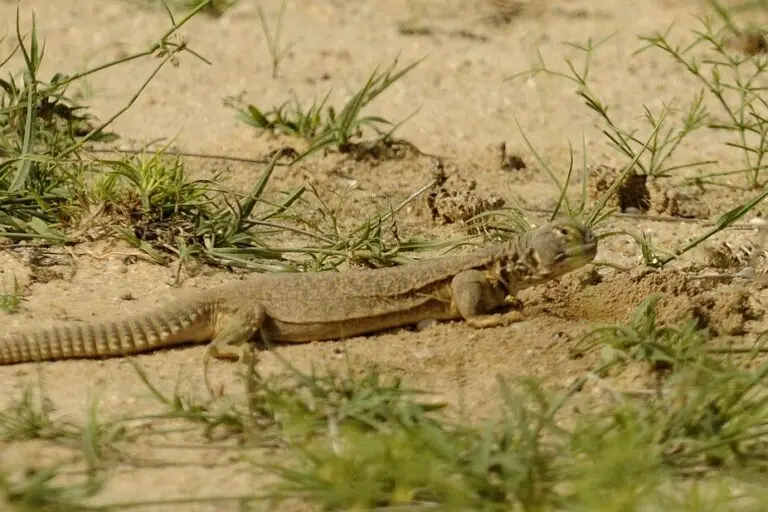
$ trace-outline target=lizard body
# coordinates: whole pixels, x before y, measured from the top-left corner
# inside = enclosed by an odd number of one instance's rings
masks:
[[[505,304],[506,297],[513,296],[520,290],[558,277],[591,261],[596,254],[597,242],[591,230],[572,220],[552,222],[505,243],[484,248],[469,253],[444,257],[391,268],[337,272],[261,274],[206,290],[182,294],[167,305],[150,312],[86,323],[76,322],[0,336],[0,365],[35,361],[129,355],[177,345],[211,341],[205,357],[238,359],[242,352],[236,348],[255,338],[271,342],[324,340],[348,337],[417,323],[421,321],[463,319],[478,328],[512,322],[512,316],[492,314]]]

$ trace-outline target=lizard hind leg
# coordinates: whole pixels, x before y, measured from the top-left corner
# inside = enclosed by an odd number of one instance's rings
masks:
[[[248,304],[235,309],[223,307],[216,311],[214,322],[215,326],[214,333],[204,355],[205,364],[212,358],[236,361],[243,361],[248,349],[248,342],[260,331],[267,316],[265,308],[259,304]]]

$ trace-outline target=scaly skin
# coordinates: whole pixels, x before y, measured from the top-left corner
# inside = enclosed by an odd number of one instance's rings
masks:
[[[72,323],[0,336],[0,364],[75,358],[94,358],[129,355],[177,345],[211,341],[205,358],[239,359],[249,340],[256,339],[271,342],[297,342],[343,338],[417,323],[424,320],[446,320],[463,319],[476,328],[503,325],[522,319],[520,313],[493,314],[520,290],[556,278],[591,261],[596,254],[597,242],[592,231],[572,220],[560,220],[545,225],[506,243],[467,253],[387,269],[295,274],[262,274],[207,290],[174,298],[172,303],[153,312],[109,319],[94,323]]]

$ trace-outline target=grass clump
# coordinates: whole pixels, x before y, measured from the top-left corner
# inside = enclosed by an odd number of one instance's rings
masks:
[[[647,45],[643,50],[659,50],[702,84],[701,95],[706,94],[714,99],[725,119],[721,120],[712,116],[705,117],[708,129],[719,130],[735,135],[735,140],[730,140],[725,144],[740,150],[743,167],[723,174],[744,174],[748,188],[761,188],[765,182],[761,176],[768,147],[767,103],[762,99],[761,79],[768,68],[764,60],[755,58],[752,52],[736,51],[732,43],[733,39],[741,37],[748,31],[738,27],[728,9],[717,0],[709,0],[719,24],[710,15],[700,17],[701,29],[694,32],[694,39],[684,46],[672,43],[670,37],[671,27],[665,31],[640,37]],[[700,55],[701,46],[705,46],[705,50],[709,55]],[[698,179],[708,179],[704,176]]]
[[[0,311],[3,311],[7,313],[15,313],[20,307],[23,300],[25,300],[21,286],[15,276],[13,278],[13,289],[10,291],[4,291],[0,292]]]
[[[375,116],[361,117],[361,111],[393,84],[418,65],[421,61],[416,61],[396,71],[398,61],[396,60],[384,71],[374,70],[367,81],[348,101],[337,114],[336,109],[326,105],[330,92],[319,104],[314,103],[306,110],[295,100],[283,104],[269,111],[264,112],[252,104],[245,105],[235,98],[228,98],[227,104],[238,111],[237,118],[243,122],[259,129],[282,133],[303,138],[309,143],[309,147],[297,157],[296,161],[319,150],[331,147],[342,153],[349,153],[364,147],[358,140],[362,137],[364,128],[372,129],[378,136],[367,145],[373,146],[390,139],[396,126],[387,131],[382,130],[381,126],[392,126],[391,122],[381,117]]]
[[[585,44],[573,43],[566,44],[584,54],[583,63],[579,66],[570,59],[565,59],[568,71],[564,72],[554,70],[547,66],[542,55],[538,54],[539,64],[531,69],[513,75],[509,79],[527,78],[543,73],[573,82],[577,87],[577,94],[584,102],[589,109],[596,113],[603,126],[602,133],[609,140],[609,145],[633,162],[623,179],[629,174],[650,177],[666,177],[676,172],[709,162],[692,162],[674,164],[670,162],[676,151],[684,140],[698,130],[706,127],[709,115],[703,103],[703,94],[697,94],[686,108],[680,111],[671,104],[665,105],[657,114],[644,105],[643,110],[643,117],[651,133],[647,141],[637,134],[639,130],[620,126],[611,116],[609,106],[604,103],[590,84],[591,76],[591,66],[596,53],[603,44],[610,40],[610,35],[596,42],[591,37]],[[672,124],[671,111],[678,114],[678,125]]]
[[[54,481],[58,474],[56,470],[50,469],[34,473],[20,484],[15,484],[7,478],[0,477],[0,505],[4,502],[15,509],[24,512],[51,510],[66,512],[82,512],[95,509],[86,504],[87,500],[91,498],[101,490],[103,484],[94,478],[82,484],[58,484]]]
[[[532,382],[515,391],[501,382],[505,404],[501,418],[478,427],[454,423],[441,415],[443,404],[422,400],[430,395],[405,386],[397,379],[384,379],[374,370],[343,374],[332,372],[300,372],[284,362],[287,370],[265,378],[250,365],[244,376],[245,396],[240,398],[213,395],[210,403],[191,405],[190,399],[166,396],[159,392],[139,368],[140,374],[161,402],[171,408],[168,418],[183,417],[203,424],[207,433],[214,424],[250,444],[266,444],[280,449],[279,462],[251,461],[253,467],[279,476],[279,481],[258,499],[276,503],[287,499],[304,498],[326,510],[405,506],[420,508],[438,506],[447,509],[508,510],[510,506],[535,507],[553,500],[558,447],[543,438],[553,431],[551,397]],[[220,421],[222,410],[226,410],[227,424]]]
[[[201,9],[202,5],[168,30],[149,50],[72,75],[55,74],[49,82],[40,81],[38,75],[45,47],[38,37],[34,16],[29,37],[22,35],[17,15],[16,34],[17,44],[14,50],[0,62],[0,68],[4,67],[16,53],[20,54],[25,64],[22,83],[11,77],[0,82],[0,153],[4,159],[0,162],[0,235],[14,240],[41,239],[57,242],[67,241],[69,237],[58,228],[77,220],[77,210],[70,207],[83,197],[85,177],[98,170],[99,163],[84,151],[86,144],[113,140],[116,135],[107,131],[110,124],[129,108],[160,69],[169,63],[175,63],[180,53],[187,51],[187,44],[175,39],[176,31]],[[67,96],[67,86],[90,75],[136,59],[161,57],[161,61],[133,98],[111,118],[97,125],[94,118]]]
[[[8,408],[0,413],[0,438],[4,441],[12,441],[30,439],[49,439],[72,435],[71,426],[58,424],[51,416],[52,406],[42,393],[42,386],[39,386],[37,392],[29,385],[22,390],[21,397],[13,402]]]
[[[507,510],[511,507],[536,508],[554,499],[556,447],[542,439],[550,428],[545,404],[534,400],[532,405],[523,405],[523,396],[513,396],[509,388],[503,387],[507,397],[503,419],[480,428],[455,424],[421,413],[414,417],[389,414],[381,418],[376,428],[366,429],[349,422],[340,423],[325,436],[308,443],[296,443],[290,448],[298,454],[297,463],[273,468],[285,481],[277,487],[278,496],[301,496],[319,504],[326,510],[344,508],[371,509],[379,507],[409,506],[419,509],[437,507],[446,510]],[[526,394],[525,399],[541,399],[542,395]]]
[[[640,362],[656,375],[658,387],[644,400],[621,400],[619,409],[637,416],[649,431],[648,442],[657,446],[661,462],[680,476],[698,474],[707,470],[727,468],[740,470],[752,464],[755,471],[766,454],[764,445],[768,415],[765,381],[768,363],[762,362],[747,369],[737,355],[746,353],[749,359],[755,359],[760,350],[743,350],[738,347],[720,348],[714,344],[707,330],[700,329],[694,320],[684,320],[679,325],[663,326],[657,323],[655,308],[662,296],[654,295],[637,307],[629,326],[616,325],[594,330],[583,339],[581,345],[590,343],[601,350],[602,361],[593,376],[607,375],[610,369],[624,369],[628,364]],[[624,428],[629,424],[623,419],[615,424],[615,428]],[[617,409],[609,409],[609,414],[615,414]]]
[[[632,361],[643,361],[654,371],[675,371],[683,368],[695,361],[699,360],[708,340],[706,333],[698,328],[696,321],[691,320],[680,326],[658,326],[655,309],[659,301],[664,297],[660,294],[654,294],[640,304],[627,325],[616,325],[599,328],[590,332],[573,351],[578,354],[582,345],[599,344],[602,348],[602,359],[607,366]]]

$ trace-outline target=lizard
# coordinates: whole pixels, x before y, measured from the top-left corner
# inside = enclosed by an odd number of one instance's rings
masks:
[[[503,243],[489,245],[469,252],[428,259],[393,267],[329,272],[293,272],[257,274],[208,289],[182,293],[154,311],[115,316],[92,322],[73,322],[0,335],[0,365],[50,360],[97,358],[131,355],[184,344],[209,342],[204,358],[242,360],[249,341],[276,342],[305,342],[345,338],[429,321],[462,320],[477,328],[507,325],[525,318],[516,309],[499,312],[518,291],[559,277],[592,261],[597,253],[597,239],[592,230],[575,220],[564,217],[518,235]]]

